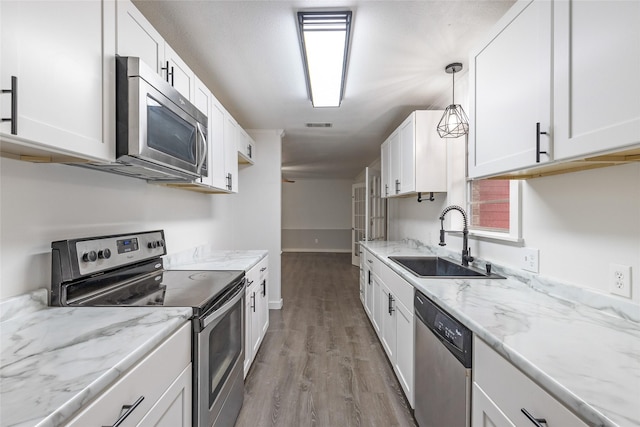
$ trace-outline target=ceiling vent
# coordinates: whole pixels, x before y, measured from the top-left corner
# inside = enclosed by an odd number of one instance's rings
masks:
[[[330,128],[333,126],[332,123],[306,123],[306,127],[311,128]]]

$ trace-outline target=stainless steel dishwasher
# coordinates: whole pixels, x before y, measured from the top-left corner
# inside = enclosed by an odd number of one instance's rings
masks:
[[[418,320],[415,329],[415,417],[420,427],[470,427],[472,339],[472,332],[454,318],[440,308],[422,293],[416,290],[414,301],[415,311]]]

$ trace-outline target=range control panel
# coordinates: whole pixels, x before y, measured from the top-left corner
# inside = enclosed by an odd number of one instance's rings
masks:
[[[53,250],[57,250],[62,258],[69,257],[71,270],[77,272],[72,275],[83,276],[158,257],[166,254],[166,249],[163,230],[143,232],[128,234],[68,240],[51,243]]]

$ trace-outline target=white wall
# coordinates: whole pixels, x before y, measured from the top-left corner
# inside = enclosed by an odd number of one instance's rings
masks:
[[[279,230],[280,219],[276,212],[279,207],[279,200],[275,200],[262,210],[271,212],[268,218],[260,215],[260,210],[249,213],[243,210],[257,198],[255,191],[265,191],[276,199],[280,189],[280,142],[267,137],[266,147],[261,147],[262,137],[256,140],[257,148],[272,165],[270,169],[277,169],[278,176],[275,182],[272,175],[264,179],[256,179],[250,169],[240,171],[240,193],[235,195],[208,195],[149,184],[144,181],[65,165],[28,163],[2,158],[0,164],[0,299],[50,285],[50,242],[62,239],[158,229],[164,229],[169,253],[177,252],[201,245],[210,245],[218,249],[270,249],[271,284],[276,289],[271,294],[280,297],[279,258],[279,233],[273,232],[273,245],[267,247],[263,240],[268,237],[245,225],[250,214],[267,230]],[[266,164],[253,166],[258,170],[269,169]]]
[[[249,130],[249,134],[253,137],[256,143],[254,154],[255,165],[242,167],[239,174],[239,196],[234,200],[233,209],[234,223],[237,230],[229,247],[233,249],[267,249],[269,253],[269,275],[268,292],[270,308],[274,309],[281,308],[283,303],[281,296],[281,234],[280,230],[281,218],[281,130],[269,130],[265,131]]]
[[[352,180],[344,180],[328,179],[324,180],[296,179],[294,183],[282,183],[282,246],[285,251],[351,252],[351,204]]]

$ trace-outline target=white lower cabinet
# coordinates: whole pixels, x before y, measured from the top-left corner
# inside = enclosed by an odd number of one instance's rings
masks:
[[[265,257],[255,266],[250,269],[246,274],[247,286],[245,292],[245,347],[244,376],[245,378],[261,345],[269,325],[268,288],[268,257]]]
[[[79,427],[112,425],[122,418],[120,427],[141,426],[175,427],[192,426],[192,402],[191,323],[188,322],[130,370],[120,379],[75,416],[65,427]]]
[[[472,410],[472,427],[496,427],[531,426],[535,425],[525,414],[525,410],[532,418],[544,419],[547,427],[583,427],[588,426],[562,404],[550,395],[480,339],[474,336]]]
[[[369,252],[364,251],[366,258],[364,269],[366,277],[365,284],[365,293],[363,305],[373,327],[376,332],[400,384],[411,407],[414,408],[414,329],[413,286]]]

